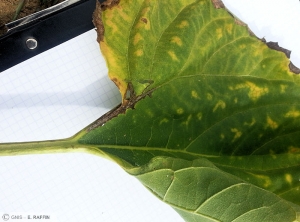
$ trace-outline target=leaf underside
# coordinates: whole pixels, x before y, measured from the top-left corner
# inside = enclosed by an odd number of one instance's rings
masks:
[[[183,0],[174,2],[159,0],[122,0],[117,4],[95,13],[103,26],[100,47],[109,67],[109,75],[119,88],[123,98],[123,105],[130,104],[133,109],[129,109],[113,118],[100,127],[95,127],[79,139],[79,143],[91,145],[105,153],[117,162],[129,173],[135,176],[159,198],[169,204],[187,221],[294,221],[299,220],[300,190],[300,98],[299,77],[289,70],[289,62],[284,53],[269,48],[265,43],[249,33],[248,29],[223,8],[217,10],[210,0]]]

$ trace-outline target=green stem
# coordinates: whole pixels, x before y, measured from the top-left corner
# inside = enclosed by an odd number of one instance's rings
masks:
[[[76,141],[85,133],[85,129],[74,136],[70,138],[57,140],[40,141],[28,142],[6,143],[0,143],[0,156],[26,155],[27,154],[37,154],[56,153],[79,152],[85,152],[94,154],[99,155],[103,157],[107,156],[94,146],[84,144],[80,144]]]

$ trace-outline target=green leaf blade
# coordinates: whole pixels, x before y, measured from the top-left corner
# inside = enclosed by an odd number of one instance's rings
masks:
[[[249,221],[251,217],[257,219],[254,221],[294,221],[297,217],[293,204],[281,199],[272,193],[246,183],[239,179],[218,169],[211,163],[204,159],[199,159],[192,161],[185,161],[181,159],[159,157],[152,160],[145,166],[127,170],[134,175],[149,189],[162,200],[168,203],[188,221]],[[156,188],[159,187],[156,183],[164,184],[164,189],[157,192]]]
[[[103,41],[100,45],[108,64],[110,76],[120,89],[123,99],[119,115],[98,127],[94,128],[78,140],[80,144],[92,146],[100,150],[121,165],[124,169],[138,178],[158,197],[172,206],[185,218],[191,221],[203,220],[212,221],[240,221],[256,218],[263,221],[285,220],[292,221],[298,219],[294,204],[300,204],[299,182],[300,126],[300,96],[299,77],[289,70],[289,61],[282,52],[270,49],[263,40],[259,40],[250,33],[247,27],[242,25],[224,9],[216,10],[210,0],[179,1],[178,4],[156,0],[135,2],[127,0],[122,0],[119,5],[103,12],[102,18],[106,33]],[[125,20],[124,27],[117,29],[123,18]],[[198,165],[192,166],[199,159],[203,162]],[[175,169],[170,164],[177,164],[181,166]],[[204,162],[211,163],[207,166],[200,165]],[[124,107],[131,108],[124,111]]]

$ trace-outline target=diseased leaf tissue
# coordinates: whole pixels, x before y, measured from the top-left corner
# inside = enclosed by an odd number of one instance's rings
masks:
[[[47,142],[38,144],[46,151],[54,148],[62,152],[69,147],[74,150],[84,147],[89,151],[111,159],[117,163],[130,174],[135,176],[156,196],[170,205],[187,221],[299,221],[300,206],[300,92],[298,70],[287,58],[289,52],[274,43],[268,43],[258,38],[240,21],[228,12],[221,1],[212,0],[189,0],[173,1],[151,0],[111,0],[98,5],[94,15],[94,23],[97,28],[99,45],[108,65],[110,78],[117,84],[123,99],[122,104],[70,139],[57,141],[47,145]],[[4,144],[2,151],[8,154],[17,154],[26,153],[26,145],[19,144],[15,145]]]

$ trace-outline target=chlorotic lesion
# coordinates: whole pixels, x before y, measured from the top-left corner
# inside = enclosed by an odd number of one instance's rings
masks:
[[[256,123],[256,119],[254,118],[252,118],[251,122],[244,122],[244,125],[247,126],[251,127],[252,126]]]
[[[223,109],[227,108],[226,107],[226,103],[224,101],[220,100],[219,100],[215,106],[214,105],[213,112],[214,112],[220,108]]]
[[[143,40],[143,38],[140,33],[138,33],[134,36],[133,40],[133,44],[136,45],[141,41]]]
[[[222,140],[226,137],[225,136],[222,132],[220,135],[221,140]]]
[[[246,45],[244,44],[240,44],[239,47],[241,49],[245,49],[246,47]]]
[[[192,119],[192,115],[189,115],[186,120],[187,121],[183,121],[182,124],[186,126],[188,126]]]
[[[281,84],[280,87],[280,91],[281,93],[285,93],[288,86],[283,84]]]
[[[161,125],[165,123],[168,123],[170,121],[166,118],[163,118],[159,123],[159,125]]]
[[[278,123],[270,118],[270,116],[267,116],[267,120],[266,121],[267,123],[266,128],[271,128],[273,130],[277,129],[279,125],[278,124]]]
[[[217,30],[216,28],[216,32],[217,38],[218,40],[222,38],[223,36],[223,32],[222,28],[218,28]]]
[[[176,111],[178,115],[179,114],[180,115],[184,113],[184,110],[182,108],[178,108]]]
[[[168,54],[171,58],[173,61],[179,61],[179,60],[174,51],[170,50],[169,49]]]
[[[236,142],[235,141],[242,136],[242,132],[236,128],[231,128],[231,132],[234,133],[234,138],[233,136],[232,142]]]
[[[267,188],[271,186],[272,185],[272,181],[269,176],[258,174],[256,174],[248,172],[248,174],[249,174],[257,179],[262,186],[262,187]]]
[[[285,181],[289,184],[291,185],[293,180],[292,177],[292,175],[290,174],[285,174],[284,177],[285,177]]]
[[[181,21],[181,22],[177,27],[181,29],[189,26],[189,24],[187,20],[185,20]]]
[[[154,113],[152,111],[148,110],[146,112],[149,117],[152,118],[154,117]]]
[[[289,146],[288,149],[288,153],[294,153],[292,154],[296,153],[300,153],[300,148],[298,147],[293,146]]]
[[[295,118],[300,117],[300,111],[294,110],[292,110],[288,112],[285,114],[285,117],[290,118]]]
[[[246,81],[245,83],[236,85],[237,86],[230,86],[229,88],[230,90],[234,90],[245,89],[245,88],[249,90],[248,95],[248,96],[252,101],[256,101],[261,97],[269,92],[269,89],[266,87],[260,87],[253,83],[254,82]]]
[[[230,34],[232,33],[233,25],[231,24],[227,24],[225,27],[227,32]]]
[[[197,92],[198,91],[192,90],[191,93],[192,98],[196,99],[200,99],[200,97]]]
[[[197,113],[197,118],[198,120],[202,120],[203,115],[202,112],[198,112],[200,113]]]
[[[254,176],[260,180],[264,181],[263,182],[262,185],[265,189],[266,188],[272,185],[272,182],[269,176],[254,174]]]
[[[134,54],[139,57],[143,55],[144,54],[142,49],[137,49],[139,50],[136,50]]]
[[[171,43],[173,43],[179,46],[182,46],[182,42],[181,38],[177,36],[173,36],[171,40]]]
[[[212,94],[208,93],[206,95],[207,100],[212,100],[213,97]]]
[[[107,20],[106,23],[112,30],[112,33],[115,33],[119,31],[119,29],[116,23],[112,22],[111,20]]]

